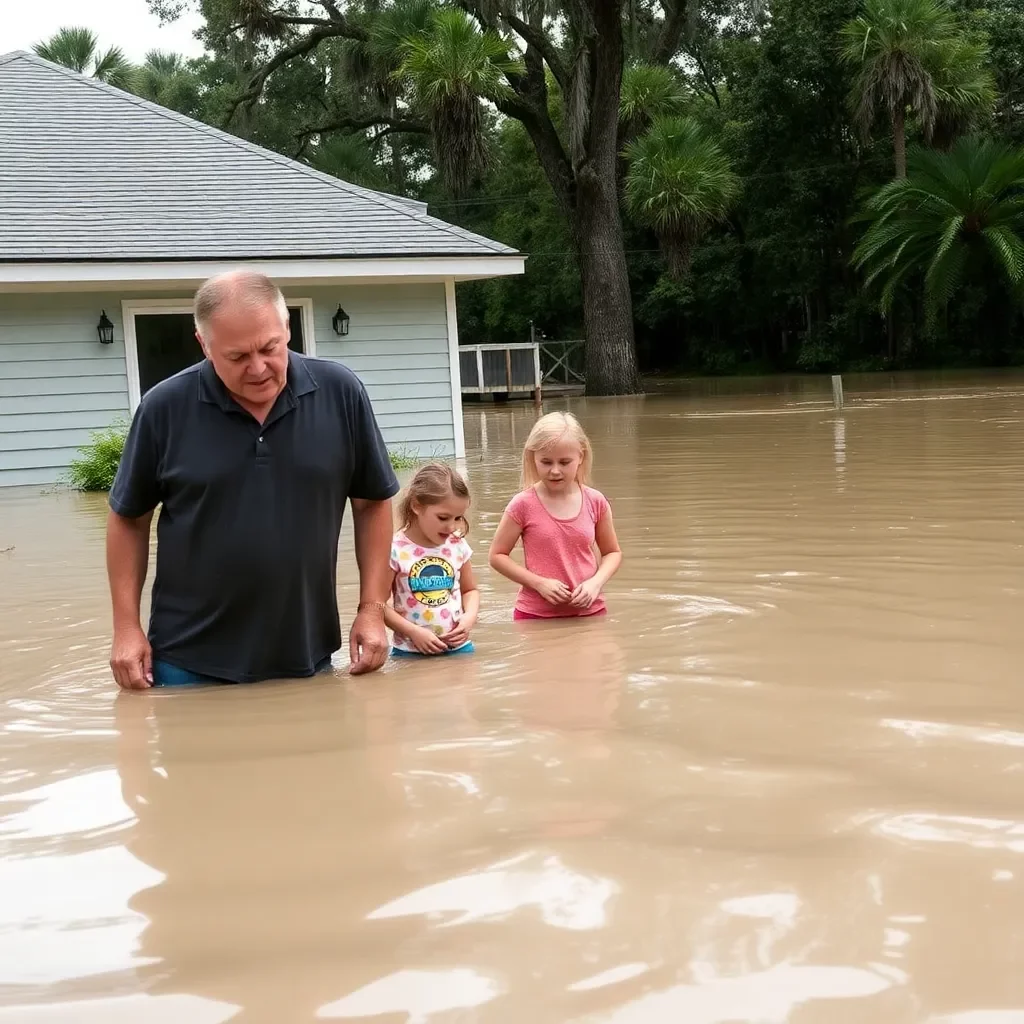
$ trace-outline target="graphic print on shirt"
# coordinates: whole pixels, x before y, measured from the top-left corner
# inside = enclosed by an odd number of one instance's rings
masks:
[[[416,600],[430,608],[436,608],[446,604],[449,600],[455,585],[455,569],[447,560],[439,556],[432,555],[420,559],[409,568],[408,575],[409,589]]]
[[[442,635],[449,631],[462,618],[462,601],[459,574],[463,566],[471,560],[472,550],[463,538],[453,538],[438,548],[423,548],[412,541],[400,530],[393,538],[390,565],[395,574],[393,586],[393,604],[397,613],[412,623]],[[396,648],[414,652],[414,645],[396,632],[392,641]]]

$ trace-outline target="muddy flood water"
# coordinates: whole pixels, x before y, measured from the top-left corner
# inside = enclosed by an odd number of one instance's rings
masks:
[[[828,378],[664,384],[642,399],[552,401],[579,414],[595,443],[597,485],[610,497],[626,562],[609,586],[607,619],[573,624],[511,623],[514,586],[486,569],[486,546],[514,486],[533,406],[466,406],[473,548],[484,601],[474,657],[396,664],[356,681],[339,652],[333,678],[119,696],[108,670],[110,616],[103,562],[104,498],[27,489],[0,493],[0,600],[0,1022],[91,1024],[294,1024],[331,1019],[396,1024],[905,1024],[1023,1024],[1024,986],[1024,375],[846,378],[847,410],[831,410]],[[339,570],[346,631],[357,592],[348,529]]]

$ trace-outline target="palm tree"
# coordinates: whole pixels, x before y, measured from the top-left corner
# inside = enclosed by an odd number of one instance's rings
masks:
[[[667,66],[640,61],[633,61],[624,68],[621,88],[619,114],[622,138],[630,140],[648,127],[654,117],[679,113],[686,101],[685,92],[674,70]]]
[[[377,3],[367,4],[367,21],[368,39],[338,39],[340,58],[338,64],[348,97],[354,98],[354,109],[380,113],[391,123],[402,120],[403,112],[401,104],[404,85],[399,74],[404,57],[404,44],[408,39],[429,33],[434,8],[432,0],[396,0],[383,8]],[[381,148],[386,148],[391,168],[391,181],[386,183],[398,194],[405,193],[407,173],[405,140],[400,132],[389,131],[386,135],[382,132],[374,140],[374,149],[379,159]]]
[[[443,179],[453,195],[463,195],[486,164],[487,155],[480,97],[493,101],[512,96],[504,75],[523,72],[522,62],[509,56],[511,46],[494,31],[481,31],[470,17],[460,9],[445,8],[437,11],[431,19],[429,30],[406,39],[401,47],[402,63],[396,75],[411,84],[416,104],[429,113],[436,163]]]
[[[991,108],[996,98],[995,78],[987,66],[988,46],[973,40],[958,38],[940,49],[939,58],[932,74],[937,106],[937,112],[932,141],[937,147],[948,150],[958,136],[968,133],[975,126],[979,116]]]
[[[679,280],[688,273],[693,248],[712,225],[724,219],[740,194],[741,180],[733,173],[728,159],[719,146],[692,117],[656,117],[649,131],[627,146],[625,155],[629,163],[625,184],[626,205],[636,222],[653,229],[658,236],[671,275]]]
[[[892,126],[896,173],[898,179],[906,176],[906,115],[908,109],[919,118],[926,140],[930,139],[939,114],[940,98],[935,79],[936,72],[943,68],[950,73],[958,66],[953,55],[966,56],[966,50],[956,50],[963,40],[953,11],[941,0],[865,0],[863,13],[843,27],[842,34],[842,60],[857,69],[851,97],[857,122],[866,136],[872,126],[877,109],[884,106]],[[943,99],[955,110],[958,100],[956,90],[948,83]]]
[[[34,51],[43,58],[122,89],[129,88],[135,70],[120,48],[113,46],[101,54],[97,37],[89,29],[81,27],[63,27],[49,39],[34,46]]]
[[[129,84],[134,93],[161,105],[197,118],[201,112],[201,99],[198,77],[190,71],[186,60],[179,54],[153,50],[148,53],[143,64],[136,69]]]
[[[363,134],[354,133],[342,135],[336,135],[323,142],[308,155],[309,162],[317,169],[350,183],[373,189],[381,189],[387,185],[382,169],[375,159],[371,144]]]
[[[898,289],[911,278],[923,274],[926,309],[930,324],[962,283],[964,269],[988,265],[1014,290],[1024,282],[1024,152],[987,140],[964,136],[946,153],[916,147],[911,150],[909,176],[885,185],[868,199],[858,219],[867,226],[854,252],[852,263],[866,274],[867,286],[881,287],[879,309],[888,314]]]

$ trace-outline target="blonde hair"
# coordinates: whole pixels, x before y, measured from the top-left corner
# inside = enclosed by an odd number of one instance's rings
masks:
[[[408,528],[415,517],[413,502],[423,506],[437,505],[450,496],[470,500],[470,491],[464,478],[455,470],[449,466],[441,463],[428,463],[417,470],[398,503],[398,515],[402,529]],[[453,531],[454,535],[465,537],[469,530],[468,520],[463,516],[463,530]]]
[[[589,484],[593,460],[592,449],[589,439],[579,422],[570,412],[552,412],[542,417],[534,424],[524,446],[521,477],[521,485],[524,490],[536,484],[540,478],[537,472],[535,460],[536,453],[544,450],[563,440],[569,440],[578,444],[581,451],[581,462],[576,478],[581,487]]]

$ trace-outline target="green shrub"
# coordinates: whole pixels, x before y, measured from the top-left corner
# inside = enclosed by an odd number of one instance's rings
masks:
[[[67,475],[68,481],[72,487],[84,491],[108,491],[112,486],[124,448],[128,427],[124,421],[118,420],[104,430],[94,432],[89,443],[79,449],[80,456],[71,462]]]
[[[410,469],[418,465],[422,460],[417,456],[404,449],[398,450],[389,450],[389,456],[391,464],[394,470],[399,471]]]
[[[79,449],[80,455],[71,463],[67,475],[67,481],[73,487],[82,491],[109,491],[113,483],[124,448],[128,427],[126,422],[119,420],[104,430],[94,432],[90,442]],[[393,468],[398,471],[414,468],[422,459],[403,448],[398,450],[389,450],[389,457]]]

